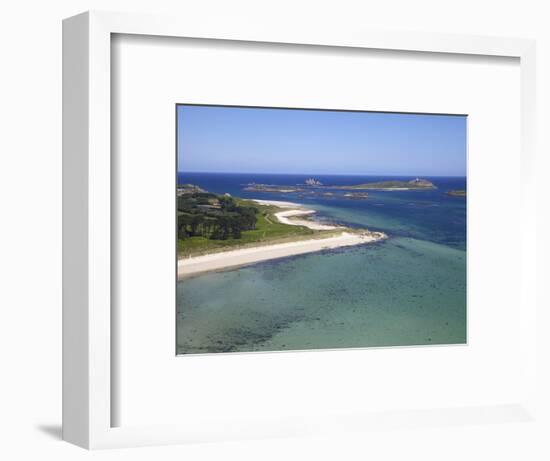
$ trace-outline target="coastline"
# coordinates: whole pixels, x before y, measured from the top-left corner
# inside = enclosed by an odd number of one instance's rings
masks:
[[[275,215],[279,222],[287,225],[298,226],[303,226],[315,230],[328,230],[345,229],[345,227],[320,223],[316,221],[303,219],[288,219],[300,216],[308,216],[316,214],[316,210],[308,209],[299,204],[290,202],[263,200],[257,200],[251,200],[259,204],[276,206],[288,210],[275,213]]]
[[[343,231],[341,235],[331,237],[305,240],[301,241],[284,243],[220,252],[207,255],[192,257],[178,260],[178,280],[202,273],[232,268],[264,261],[343,247],[375,242],[386,238],[385,234],[379,233],[373,233],[369,235],[353,234]]]
[[[367,231],[360,233],[346,231],[346,227],[327,225],[304,219],[288,219],[295,216],[303,216],[315,214],[315,210],[306,209],[302,205],[289,202],[254,200],[259,203],[277,206],[286,209],[275,214],[278,220],[284,224],[304,226],[317,230],[332,230],[343,229],[339,235],[327,237],[320,237],[290,242],[278,243],[218,252],[210,254],[178,259],[177,264],[177,276],[179,280],[203,273],[228,269],[264,261],[343,247],[376,242],[388,238],[384,233]]]

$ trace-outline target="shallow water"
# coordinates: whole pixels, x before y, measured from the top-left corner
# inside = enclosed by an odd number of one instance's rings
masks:
[[[330,221],[382,230],[390,235],[390,239],[383,242],[281,259],[223,272],[206,274],[177,283],[177,341],[179,353],[292,350],[329,348],[466,343],[466,205],[464,199],[445,196],[445,188],[463,188],[456,178],[434,181],[439,187],[438,191],[372,192],[367,200],[347,200],[295,197],[285,194],[263,194],[263,198],[296,201],[317,209],[320,216]],[[240,184],[248,182],[238,177],[217,181],[210,175],[185,179],[211,191],[243,196]],[[294,184],[277,177],[273,184]],[[343,178],[343,184],[350,184],[350,178]]]

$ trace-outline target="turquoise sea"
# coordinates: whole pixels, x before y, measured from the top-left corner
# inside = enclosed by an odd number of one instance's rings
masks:
[[[292,350],[442,344],[466,343],[466,202],[464,198],[447,196],[445,192],[452,189],[466,189],[466,178],[448,177],[426,177],[439,188],[431,191],[370,191],[368,200],[358,200],[243,191],[243,185],[251,182],[296,185],[309,177],[302,175],[262,175],[246,174],[180,173],[177,182],[196,184],[209,191],[247,198],[293,201],[317,210],[320,219],[352,226],[384,231],[390,238],[382,242],[280,259],[222,272],[206,274],[177,283],[177,350],[179,354],[197,353]],[[391,179],[412,179],[368,176],[314,176],[325,184],[340,185]]]

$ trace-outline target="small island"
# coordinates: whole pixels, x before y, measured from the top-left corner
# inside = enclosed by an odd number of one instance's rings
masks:
[[[245,185],[243,189],[244,191],[261,192],[287,193],[300,192],[304,190],[303,188],[291,186],[283,185],[276,185],[264,184],[250,183]]]
[[[416,178],[410,181],[396,180],[392,180],[359,184],[355,185],[333,186],[327,186],[333,189],[340,189],[363,190],[367,189],[374,190],[429,190],[436,189],[436,186],[431,182],[425,179]]]
[[[425,179],[417,178],[410,180],[391,180],[350,185],[325,185],[314,178],[306,179],[305,184],[298,184],[294,186],[288,185],[264,184],[253,183],[245,184],[244,191],[252,192],[285,193],[297,193],[302,196],[309,195],[327,196],[333,193],[326,190],[331,190],[352,191],[334,197],[353,199],[365,199],[369,196],[367,192],[352,192],[366,190],[389,191],[428,190],[433,190],[438,188],[430,181]]]
[[[368,192],[347,192],[343,194],[344,199],[345,198],[355,200],[367,199],[369,195]]]
[[[355,200],[368,198],[368,192],[359,192],[349,191],[345,193],[337,193],[328,191],[325,189],[334,189],[335,187],[318,185],[306,188],[297,186],[260,184],[256,183],[250,183],[245,185],[243,190],[249,192],[295,194],[299,197],[328,197],[344,199],[353,199]],[[344,191],[348,190],[347,186],[346,188],[340,188]]]
[[[454,197],[466,197],[466,190],[450,190],[446,192],[446,196],[447,195]]]

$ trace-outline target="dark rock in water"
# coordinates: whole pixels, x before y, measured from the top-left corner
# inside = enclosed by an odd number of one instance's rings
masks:
[[[278,185],[263,184],[249,183],[243,189],[244,191],[255,192],[265,192],[282,193],[286,193],[301,192],[303,189],[294,186]]]
[[[368,193],[366,192],[345,192],[347,193],[343,194],[344,198],[349,199],[356,200],[367,199],[368,197]]]
[[[456,197],[466,197],[466,190],[451,190],[446,192],[446,195]]]

